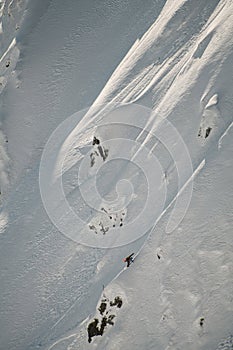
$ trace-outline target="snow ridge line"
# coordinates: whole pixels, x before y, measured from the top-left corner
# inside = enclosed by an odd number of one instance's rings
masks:
[[[225,136],[227,135],[233,125],[233,122],[231,122],[231,123],[227,128],[224,133],[223,133],[219,139],[218,144],[218,149],[220,149],[222,145],[222,141]]]
[[[16,44],[16,40],[14,37],[10,44],[6,50],[2,55],[0,59],[0,63],[1,63],[10,51]]]

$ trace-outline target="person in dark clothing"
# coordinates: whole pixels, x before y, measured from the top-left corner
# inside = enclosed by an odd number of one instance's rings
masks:
[[[127,263],[127,267],[129,267],[132,262],[134,261],[133,257],[134,253],[133,253],[127,257],[122,260]]]

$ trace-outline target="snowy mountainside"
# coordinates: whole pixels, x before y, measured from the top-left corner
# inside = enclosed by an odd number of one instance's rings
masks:
[[[140,1],[68,1],[53,0],[42,3],[4,1],[1,9],[12,8],[16,12],[14,25],[5,26],[7,39],[1,40],[3,92],[1,96],[2,117],[2,187],[7,188],[0,218],[0,259],[1,273],[0,296],[0,349],[70,349],[138,349],[195,350],[232,349],[232,325],[233,263],[231,226],[232,220],[232,123],[233,5],[231,0],[186,0],[148,1],[143,9]],[[137,257],[129,269],[124,269],[122,258],[133,252]],[[5,66],[8,53],[15,59],[10,72]],[[16,22],[22,24],[20,34],[14,34]]]
[[[0,64],[0,93],[2,93],[9,80],[11,75],[15,75],[15,67],[17,63],[19,56],[19,50],[16,43],[16,37],[23,19],[24,14],[27,1],[25,1],[21,4],[18,4],[14,1],[1,1],[0,6],[0,33],[1,37],[0,44],[1,57]],[[8,142],[7,136],[1,130],[0,137],[0,179],[1,195],[4,195],[9,182],[8,176],[9,166],[10,159],[9,158],[4,145]]]

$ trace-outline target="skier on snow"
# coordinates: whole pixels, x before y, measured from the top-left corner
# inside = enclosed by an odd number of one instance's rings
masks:
[[[127,263],[127,267],[129,267],[132,262],[134,261],[133,257],[134,253],[133,253],[127,257],[122,260]]]

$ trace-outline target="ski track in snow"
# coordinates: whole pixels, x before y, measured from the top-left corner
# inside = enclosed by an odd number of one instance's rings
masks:
[[[218,148],[220,149],[222,146],[222,142],[224,138],[228,133],[232,127],[233,125],[233,121],[226,129],[225,131],[220,138],[218,142]]]

